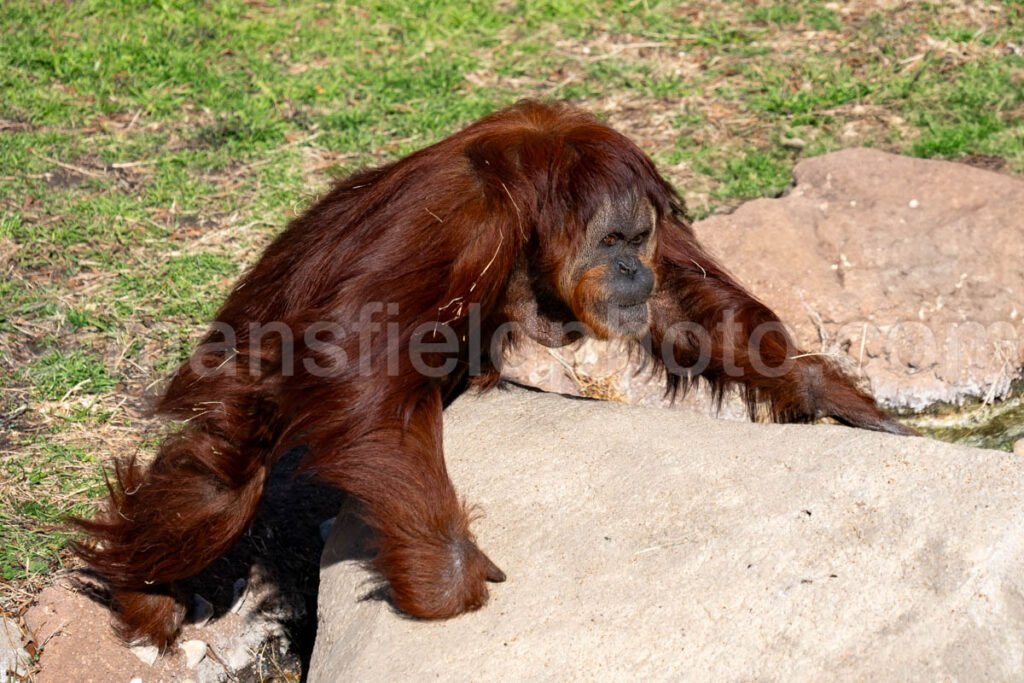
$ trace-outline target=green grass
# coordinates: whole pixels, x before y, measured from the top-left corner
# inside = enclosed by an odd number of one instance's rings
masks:
[[[709,171],[722,179],[722,183],[715,191],[715,196],[729,198],[749,198],[778,195],[789,183],[791,178],[788,164],[777,155],[759,151],[750,151],[726,160],[723,168]]]
[[[840,30],[843,25],[843,21],[837,11],[821,0],[798,0],[790,2],[774,2],[748,3],[748,7],[743,11],[742,18],[744,22],[754,25],[766,25],[790,29],[808,29],[817,31]]]
[[[210,319],[219,307],[220,299],[225,289],[238,273],[238,265],[229,255],[207,254],[172,256],[156,271],[123,276],[114,284],[114,291],[118,296],[115,308],[122,315],[128,315],[139,307],[152,308],[162,317],[200,323]]]
[[[3,537],[0,547],[0,577],[5,581],[13,581],[56,568],[62,564],[62,551],[68,538],[64,525],[65,516],[86,514],[90,511],[89,498],[105,489],[96,458],[80,447],[63,445],[43,439],[33,440],[35,457],[30,460],[6,460],[0,467],[0,473],[10,481],[18,481],[17,496],[1,495],[12,491],[0,492],[0,531]]]
[[[148,390],[181,358],[238,274],[281,226],[335,175],[401,155],[437,140],[480,115],[525,96],[571,98],[617,120],[676,179],[694,212],[700,216],[784,189],[799,158],[846,146],[867,145],[928,157],[959,158],[977,154],[1001,156],[1009,170],[1024,173],[1024,60],[1011,46],[1024,44],[1024,7],[1018,2],[984,2],[977,13],[946,3],[912,3],[860,13],[845,3],[720,0],[699,5],[648,0],[561,0],[248,3],[236,0],[138,2],[9,0],[0,5],[0,446],[0,563],[9,586],[34,586],[62,562],[64,537],[51,531],[62,513],[85,509],[98,487],[99,462],[149,447],[144,440],[154,427],[142,414]],[[0,584],[0,611],[15,611],[24,592]]]
[[[1024,72],[1007,70],[997,63],[967,64],[948,86],[928,93],[931,106],[924,107],[914,114],[915,123],[922,129],[922,135],[911,146],[912,153],[926,157],[953,157],[974,153],[1003,154],[1007,150],[1024,144],[1024,135],[1019,118],[1006,117],[1002,112],[1018,111],[1018,117],[1024,115]]]
[[[31,383],[39,399],[54,401],[63,400],[70,392],[79,392],[85,394],[96,394],[110,389],[115,384],[114,380],[108,373],[101,358],[80,350],[66,352],[56,350],[47,354],[25,368],[24,375]]]
[[[792,71],[767,74],[763,82],[763,93],[752,98],[752,105],[768,113],[787,117],[792,125],[813,124],[830,117],[829,110],[841,105],[866,98],[873,90],[871,82],[860,77],[843,64],[836,65],[824,60],[816,60],[794,66]]]

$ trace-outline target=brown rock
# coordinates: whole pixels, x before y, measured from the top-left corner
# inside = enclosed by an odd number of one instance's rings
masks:
[[[699,238],[756,295],[780,315],[806,350],[835,353],[850,370],[866,379],[876,396],[887,405],[919,409],[938,401],[958,402],[968,396],[996,399],[1005,396],[1024,363],[1024,182],[1016,178],[956,163],[908,158],[866,149],[852,149],[802,161],[795,168],[795,185],[785,197],[750,201],[731,214],[713,216],[695,225]],[[595,382],[618,393],[627,402],[660,403],[661,382],[634,376],[624,354],[608,354],[600,343],[587,341],[577,349],[557,349],[558,361],[546,350],[527,345],[509,364],[509,377],[550,390],[587,394]],[[707,399],[699,398],[690,404],[707,412]]]
[[[282,635],[280,623],[273,615],[261,611],[257,605],[269,597],[269,586],[247,603],[239,613],[228,612],[201,628],[189,624],[183,629],[181,642],[184,646],[193,640],[204,642],[203,655],[207,652],[206,643],[214,656],[200,657],[195,649],[173,647],[154,659],[152,651],[128,647],[117,638],[111,626],[111,613],[104,605],[92,599],[69,583],[62,583],[42,591],[36,604],[25,614],[25,622],[36,648],[41,650],[37,683],[107,683],[111,681],[127,681],[137,678],[149,683],[195,680],[209,683],[237,679],[236,673],[254,663],[255,653],[269,640]]]

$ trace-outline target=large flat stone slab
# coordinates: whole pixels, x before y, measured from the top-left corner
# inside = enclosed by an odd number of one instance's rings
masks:
[[[372,593],[372,578],[353,557],[351,517],[340,518],[322,556],[319,632],[309,678],[311,682],[421,680],[809,680],[1021,680],[1024,668],[1024,461],[1012,454],[965,448],[919,438],[901,438],[832,426],[778,426],[727,422],[668,410],[575,400],[515,390],[459,399],[446,414],[446,451],[452,478],[463,495],[485,513],[474,525],[481,546],[509,575],[507,583],[493,586],[491,602],[481,611],[445,622],[418,622],[396,614]]]

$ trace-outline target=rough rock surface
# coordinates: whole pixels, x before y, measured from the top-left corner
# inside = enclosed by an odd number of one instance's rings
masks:
[[[919,409],[936,402],[958,402],[966,397],[1002,398],[1024,364],[1024,182],[1017,178],[956,163],[903,157],[867,149],[851,149],[805,160],[795,166],[795,186],[782,198],[750,201],[729,215],[717,215],[695,224],[699,238],[752,292],[780,315],[806,350],[838,353],[851,371],[866,378],[876,396],[886,405]],[[660,383],[633,376],[622,354],[609,354],[599,342],[587,342],[579,350],[558,350],[558,362],[543,348],[528,344],[511,362],[506,375],[526,383],[564,393],[611,393],[634,403],[658,403],[663,399]],[[690,405],[706,409],[707,399],[698,399]]]
[[[14,620],[4,617],[0,617],[0,683],[7,683],[7,681],[26,676],[31,668],[31,657],[25,648],[21,628]]]
[[[474,525],[480,545],[509,574],[508,582],[492,587],[490,603],[481,611],[445,622],[420,622],[401,617],[376,596],[372,577],[360,566],[354,515],[339,517],[322,559],[319,629],[309,680],[314,683],[344,680],[691,680],[1021,680],[1024,668],[1024,461],[1009,453],[965,448],[920,438],[902,438],[833,426],[735,424],[686,413],[511,390],[459,399],[446,414],[446,450],[451,476],[462,494],[485,513]]]
[[[26,613],[25,620],[33,641],[42,652],[39,671],[34,679],[38,683],[66,683],[71,680],[81,683],[105,683],[139,678],[146,683],[168,683],[182,681],[210,683],[237,679],[236,675],[250,667],[270,640],[284,636],[279,621],[260,607],[270,594],[262,587],[255,588],[247,594],[236,612],[229,612],[203,626],[186,625],[179,643],[196,640],[208,645],[208,654],[193,663],[177,643],[159,657],[155,646],[127,648],[117,637],[111,627],[112,615],[102,604],[92,599],[72,581],[49,587],[40,594],[36,604]]]

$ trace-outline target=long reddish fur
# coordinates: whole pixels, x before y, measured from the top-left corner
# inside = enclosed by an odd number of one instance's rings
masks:
[[[605,197],[636,191],[649,200],[657,212],[655,264],[659,286],[651,302],[653,362],[660,365],[665,330],[674,322],[692,320],[712,328],[730,310],[746,331],[777,318],[742,289],[697,244],[678,197],[635,144],[582,111],[567,106],[526,101],[493,114],[438,143],[395,162],[348,177],[288,226],[232,291],[215,320],[234,329],[236,343],[228,349],[220,332],[210,331],[191,361],[179,367],[156,408],[161,415],[185,422],[180,432],[164,441],[152,464],[119,463],[106,509],[93,520],[79,522],[89,535],[76,549],[110,583],[125,639],[146,639],[163,646],[174,638],[181,618],[172,584],[196,573],[230,548],[255,515],[268,471],[286,450],[299,443],[309,447],[301,467],[359,498],[380,545],[373,565],[388,580],[395,605],[416,617],[446,617],[484,605],[493,568],[474,544],[467,514],[446,473],[441,444],[441,409],[469,386],[493,386],[499,374],[485,346],[479,373],[472,374],[468,346],[461,346],[455,371],[440,378],[425,377],[412,367],[406,350],[416,326],[445,322],[462,338],[468,331],[470,309],[477,305],[484,339],[506,321],[506,291],[512,271],[525,260],[553,280],[578,246],[584,227]],[[703,376],[719,392],[738,381],[752,406],[765,405],[777,420],[806,420],[832,413],[852,424],[884,429],[885,418],[871,399],[820,357],[801,358],[785,378],[764,378],[753,372],[742,348],[733,355],[745,374],[735,379],[723,371],[725,347],[736,343],[713,337],[711,362]],[[373,337],[367,368],[351,361],[329,378],[313,376],[302,364],[309,357],[322,367],[338,361],[303,343],[304,330],[318,321],[351,322],[371,300],[398,305],[399,338],[398,372],[389,372],[385,334]],[[293,372],[285,372],[283,347],[271,334],[257,350],[247,332],[250,322],[283,322],[295,336]],[[770,334],[762,345],[770,361],[785,361],[788,337]],[[670,355],[685,365],[694,353],[692,339],[671,343]],[[695,378],[668,372],[669,390],[684,388]],[[361,357],[357,339],[346,339],[342,347],[350,361]],[[220,369],[197,373],[195,367]]]

